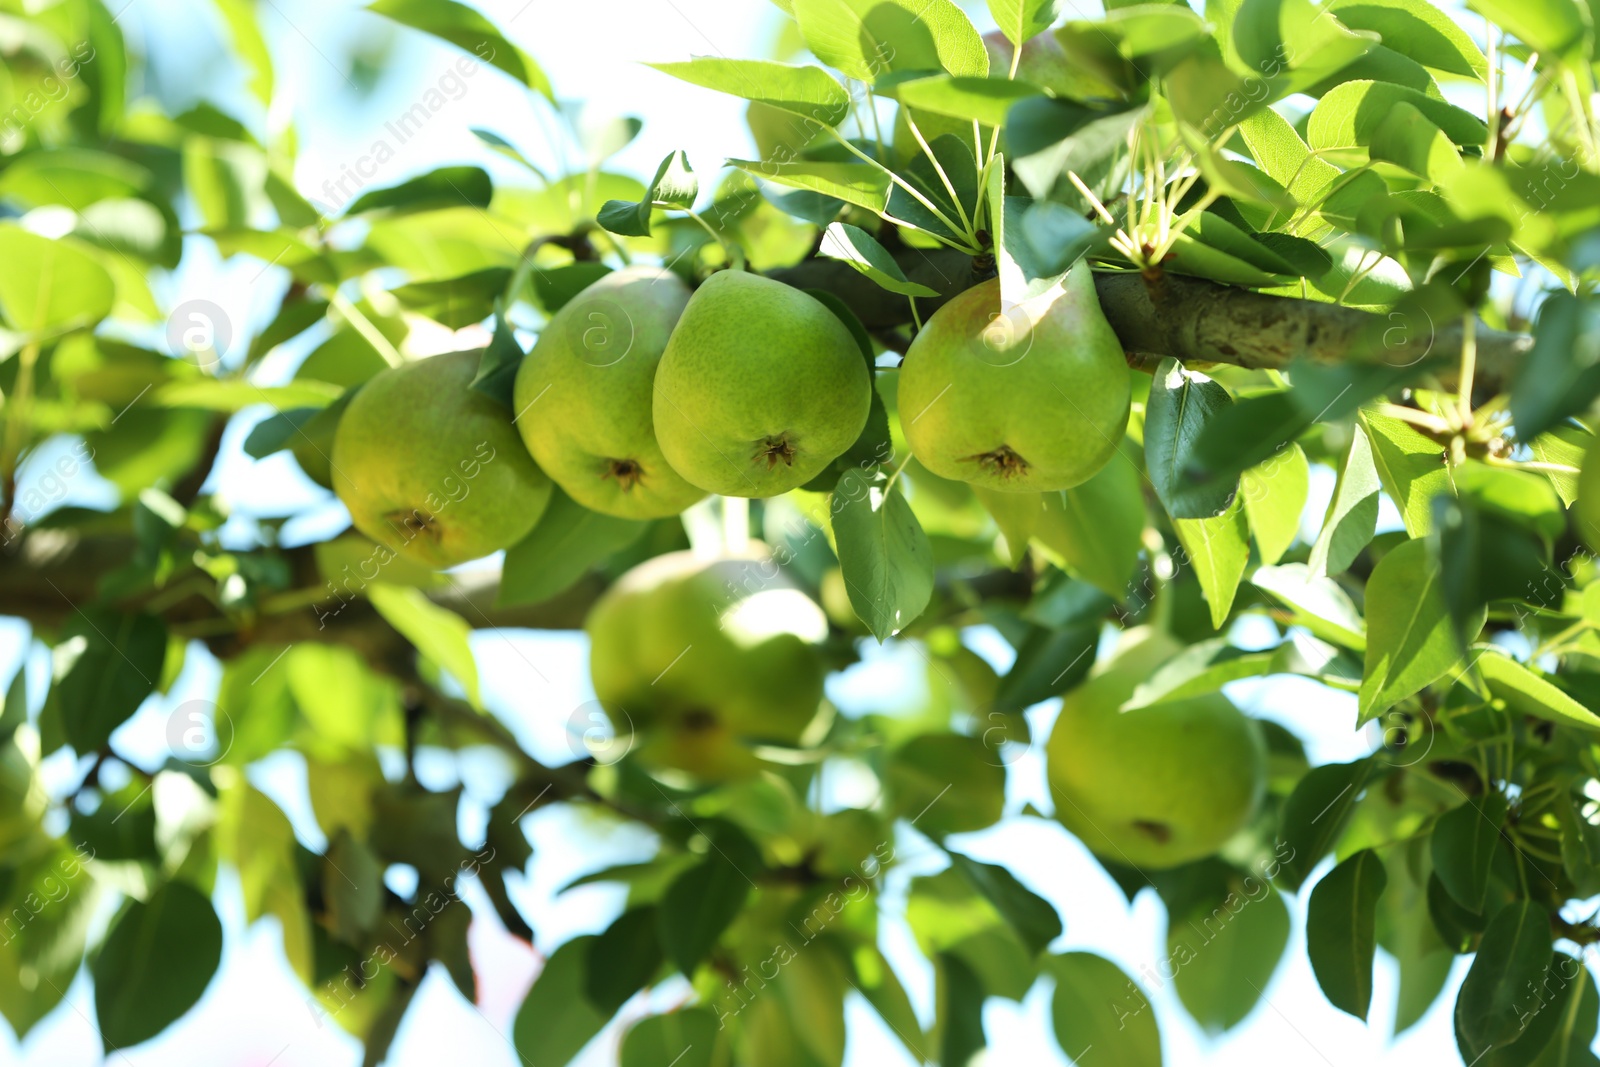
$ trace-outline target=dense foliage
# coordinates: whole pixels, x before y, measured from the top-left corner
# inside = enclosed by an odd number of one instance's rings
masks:
[[[453,0],[375,0],[371,12],[457,46],[460,77],[512,77],[544,99],[581,165],[552,174],[527,159],[528,130],[474,131],[524,176],[511,185],[459,164],[378,188],[351,171],[308,197],[294,188],[294,131],[267,131],[275,68],[249,2],[216,0],[254,100],[238,115],[207,102],[171,115],[137,92],[142,68],[102,0],[0,4],[0,478],[5,510],[0,606],[52,649],[47,691],[13,680],[0,717],[0,1010],[20,1036],[56,1007],[86,959],[107,1051],[153,1038],[200,999],[220,961],[224,933],[209,898],[220,864],[237,870],[249,919],[275,918],[287,960],[330,1016],[380,1061],[431,964],[476,997],[458,879],[476,877],[508,931],[533,936],[506,886],[535,862],[522,820],[555,803],[654,831],[655,858],[585,877],[627,885],[627,908],[606,931],[553,946],[516,1020],[517,1050],[540,1067],[567,1062],[640,990],[682,974],[684,1007],[633,1021],[620,1048],[625,1065],[839,1064],[847,994],[860,992],[919,1062],[964,1063],[985,1044],[981,1005],[1052,980],[1057,1042],[1121,1065],[1159,1065],[1162,1039],[1140,983],[1097,955],[1055,950],[1064,917],[1007,869],[966,856],[956,835],[1043,813],[1005,803],[1019,751],[1047,750],[1056,813],[1130,895],[1152,887],[1169,914],[1167,977],[1198,1024],[1220,1033],[1250,1014],[1289,943],[1288,893],[1307,898],[1307,954],[1329,1002],[1366,1019],[1379,947],[1399,961],[1399,1030],[1438,999],[1455,956],[1476,953],[1454,1008],[1458,1050],[1470,1064],[1591,1063],[1600,999],[1584,958],[1600,927],[1582,903],[1600,891],[1600,545],[1600,462],[1588,421],[1600,392],[1600,125],[1595,118],[1597,0],[1472,0],[1458,17],[1416,0],[1107,3],[1104,18],[1059,20],[1049,0],[988,0],[999,32],[983,38],[953,0],[783,0],[785,61],[703,57],[659,64],[667,75],[744,99],[758,152],[706,182],[675,152],[647,182],[607,169],[641,120],[571,125],[536,60]],[[586,490],[520,449],[573,411],[547,411],[519,373],[530,345],[578,294],[628,264],[664,264],[685,294],[662,326],[636,325],[665,339],[683,302],[738,288],[749,329],[812,338],[793,354],[821,395],[861,403],[845,440],[802,478],[772,489],[805,456],[782,434],[762,446],[774,483],[705,501],[692,430],[740,397],[723,381],[691,410],[664,450],[685,480],[652,515],[607,504],[642,477],[631,459]],[[1073,440],[1055,467],[1024,447],[964,454],[977,406],[913,430],[913,368],[934,366],[965,292],[981,292],[1000,365],[1039,300],[1073,309],[1067,330],[1096,359],[983,403]],[[586,625],[601,708],[484,707],[468,636],[474,629]],[[290,451],[308,478],[339,489],[363,530],[300,544],[281,521],[231,519],[211,469],[238,419],[251,457]],[[1289,730],[1238,716],[1223,685],[1292,674],[1353,697],[1372,755],[1312,768]],[[234,327],[203,302],[161,307],[151,287],[207,249],[255,261],[279,300],[267,321]],[[948,869],[909,881],[904,915],[936,974],[933,1017],[921,1019],[878,942],[879,893],[914,834],[949,855]],[[838,715],[821,682],[889,639],[921,655],[932,697],[918,715]],[[120,759],[115,731],[175,681],[197,641],[223,661],[220,692],[172,712],[164,766]],[[476,833],[462,836],[461,795],[418,782],[415,753],[489,747],[516,772]],[[420,470],[441,452],[450,476],[385,533],[343,465]],[[325,848],[311,850],[244,770],[285,749],[301,758]],[[553,768],[531,758],[506,721],[571,714],[579,759]],[[60,505],[89,468],[121,492],[111,511]],[[1316,466],[1338,472],[1329,507],[1309,540],[1300,524]],[[962,641],[970,627],[991,626],[1016,652],[1003,675]],[[456,520],[476,534],[459,559],[505,547],[502,565],[448,573]],[[862,807],[837,805],[822,780],[836,767],[875,783]],[[264,360],[286,342],[311,349],[290,377],[262,381]],[[66,749],[78,760],[71,789],[47,791],[39,764]],[[584,315],[575,352],[604,350],[617,323]],[[1064,702],[1048,746],[1024,711]],[[384,885],[394,864],[418,873],[409,898]],[[105,930],[90,920],[108,893],[122,901]],[[705,657],[671,675],[679,643]],[[425,93],[401,127],[438,109]]]

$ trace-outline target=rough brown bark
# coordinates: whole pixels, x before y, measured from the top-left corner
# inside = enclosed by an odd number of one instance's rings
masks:
[[[1298,353],[1320,362],[1358,361],[1408,365],[1426,360],[1444,387],[1454,387],[1463,328],[1459,322],[1437,323],[1420,314],[1391,318],[1324,302],[1269,295],[1170,273],[1153,282],[1132,272],[1095,274],[1101,306],[1133,363],[1149,369],[1167,355],[1192,364],[1229,364],[1252,369],[1285,369]],[[873,333],[895,328],[911,322],[908,299],[878,288],[841,261],[814,259],[772,274],[793,286],[826,290],[843,299]],[[939,291],[940,297],[917,301],[924,320],[945,301],[981,279],[968,256],[955,250],[911,250],[897,256],[908,277]],[[1490,389],[1503,387],[1532,342],[1530,336],[1478,327],[1476,383]]]

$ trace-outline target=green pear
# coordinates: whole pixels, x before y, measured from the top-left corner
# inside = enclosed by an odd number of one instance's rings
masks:
[[[687,286],[670,270],[644,266],[622,269],[594,282],[554,314],[518,371],[512,403],[521,437],[538,465],[577,502],[595,511],[630,519],[651,519],[676,514],[706,495],[671,469],[656,440],[652,417],[652,386],[663,349],[690,296]]]
[[[384,370],[365,383],[346,408],[335,433],[331,458],[333,489],[348,507],[356,529],[404,556],[436,568],[446,568],[511,546],[529,532],[548,505],[552,485],[525,450],[506,410],[489,397],[470,389],[482,353],[465,351],[431,357]]]
[[[935,312],[907,350],[899,381],[899,412],[911,452],[934,474],[995,490],[1027,492],[1072,488],[1088,480],[1109,461],[1123,438],[1130,410],[1130,375],[1120,344],[1101,311],[1089,268],[1080,262],[1053,288],[1025,301],[1003,307],[997,278],[968,289]]]
[[[872,390],[868,366],[849,330],[825,305],[801,291],[771,279],[734,269],[715,273],[694,294],[666,346],[654,381],[653,410],[657,438],[668,461],[689,483],[725,496],[764,497],[779,495],[812,480],[857,440],[866,423]]]
[[[1097,855],[1109,861],[1144,869],[1168,868],[1212,854],[1249,821],[1265,789],[1265,746],[1257,726],[1219,692],[1170,700],[1122,711],[1138,685],[1179,647],[1164,634],[1130,630],[1111,663],[1068,694],[1047,745],[1047,769],[1058,820]]]
[[[705,560],[688,551],[654,557],[625,574],[596,602],[585,625],[591,640],[590,665],[593,689],[619,735],[632,734],[641,744],[640,756],[649,764],[681,769],[706,780],[724,780],[753,774],[761,764],[749,746],[761,742],[794,744],[817,713],[823,693],[824,667],[812,644],[828,632],[820,607],[790,583],[770,557]]]

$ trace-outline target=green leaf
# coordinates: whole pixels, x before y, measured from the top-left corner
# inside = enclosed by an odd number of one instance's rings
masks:
[[[1351,29],[1372,31],[1381,35],[1385,46],[1395,50],[1424,66],[1482,81],[1487,71],[1487,61],[1469,34],[1444,11],[1425,0],[1333,0],[1327,8]]]
[[[478,674],[469,639],[472,627],[457,614],[434,603],[420,589],[372,581],[364,591],[379,614],[417,649],[420,654],[448,672],[465,691],[469,702],[475,707],[480,706]]]
[[[1367,722],[1463,665],[1461,645],[1450,619],[1441,587],[1440,572],[1424,541],[1414,539],[1403,542],[1388,552],[1373,570],[1367,586],[1367,642],[1363,680],[1359,698],[1358,722]]]
[[[363,194],[346,209],[345,214],[349,216],[380,210],[398,214],[462,206],[488,208],[493,195],[492,182],[487,172],[477,166],[448,166],[439,168],[392,186],[372,190]]]
[[[566,1067],[604,1026],[610,1017],[593,1008],[585,996],[588,951],[596,937],[580,936],[564,944],[549,955],[516,1015],[513,1028],[513,1043],[520,1059],[546,1067]]]
[[[1046,507],[1040,493],[1014,493],[973,486],[974,493],[995,521],[1005,540],[1007,564],[1015,570],[1027,556],[1029,541],[1037,527]]]
[[[1102,610],[1098,615],[1061,627],[1031,626],[1017,646],[1017,657],[994,693],[994,710],[1000,712],[1020,712],[1037,703],[1060,695],[1083,678],[1092,666],[1104,615]],[[1100,606],[1110,606],[1099,596]]]
[[[726,823],[704,828],[710,845],[701,862],[680,874],[668,887],[659,902],[657,935],[668,959],[687,977],[691,977],[723,933],[738,917],[754,888],[754,878],[763,871],[760,852],[743,833]]]
[[[532,531],[522,541],[506,550],[497,602],[501,607],[543,602],[569,588],[602,561],[639,540],[650,524],[611,516],[583,508],[559,489],[554,487],[549,505]]]
[[[1275,97],[1305,90],[1357,60],[1377,44],[1376,35],[1352,32],[1336,17],[1310,0],[1243,0],[1231,28],[1237,63],[1243,73],[1259,82],[1263,76],[1270,77]]]
[[[1307,127],[1307,141],[1312,149],[1325,152],[1369,145],[1375,133],[1398,105],[1408,104],[1437,126],[1455,145],[1472,146],[1484,144],[1487,138],[1486,126],[1481,119],[1459,108],[1411,89],[1389,83],[1357,80],[1343,83],[1325,94],[1311,114]]]
[[[1369,435],[1373,462],[1385,490],[1397,506],[1408,533],[1413,539],[1431,532],[1433,499],[1442,494],[1455,496],[1455,487],[1443,458],[1443,447],[1403,421],[1365,409],[1357,416]]]
[[[1472,1063],[1490,1050],[1510,1044],[1521,1036],[1528,1020],[1523,1011],[1527,989],[1537,987],[1549,966],[1552,950],[1549,912],[1531,901],[1519,900],[1503,907],[1491,919],[1456,1001],[1455,1016],[1457,1040],[1464,1059]]]
[[[903,986],[880,949],[873,942],[864,942],[840,950],[847,952],[854,974],[855,986],[889,1026],[910,1053],[921,1059],[922,1029]]]
[[[817,254],[845,262],[887,291],[910,297],[935,297],[939,295],[936,291],[924,285],[908,281],[899,265],[872,235],[855,226],[834,221],[827,226]]]
[[[987,1044],[983,1025],[982,1010],[986,990],[978,974],[958,954],[940,951],[934,958],[935,970],[935,1019],[934,1036],[939,1048],[938,1061],[942,1064],[969,1064],[977,1061]]]
[[[1593,41],[1593,29],[1583,9],[1571,0],[1527,0],[1521,3],[1510,0],[1468,0],[1468,7],[1486,17],[1542,55],[1584,62],[1588,50],[1585,43]]]
[[[1049,196],[1068,172],[1076,173],[1088,183],[1109,173],[1115,160],[1127,151],[1129,131],[1149,114],[1143,106],[1109,111],[1062,100],[1040,98],[1021,101],[1008,116],[1007,133],[1013,170],[1031,195],[1041,199]]]
[[[806,45],[819,60],[869,84],[888,72],[944,70],[955,76],[985,77],[989,73],[987,53],[975,28],[953,0],[793,0],[792,11]]]
[[[1295,622],[1306,627],[1315,636],[1349,649],[1363,652],[1367,643],[1364,620],[1348,595],[1335,582],[1325,577],[1314,577],[1305,563],[1260,567],[1251,576],[1252,583],[1286,605],[1290,610]]]
[[[1244,472],[1241,478],[1240,491],[1244,498],[1247,517],[1262,563],[1270,565],[1278,562],[1297,537],[1301,518],[1309,492],[1309,465],[1304,452],[1298,444],[1291,443],[1268,460]]]
[[[1225,389],[1207,376],[1186,370],[1177,360],[1167,357],[1158,364],[1152,379],[1145,417],[1144,442],[1147,475],[1170,516],[1175,519],[1207,519],[1225,514],[1237,491],[1237,483],[1216,482],[1194,487],[1185,477],[1194,441],[1214,413],[1234,403]]]
[[[514,391],[515,379],[526,354],[515,336],[515,331],[503,308],[497,305],[495,327],[489,343],[480,356],[478,368],[469,388],[493,399],[514,415]]]
[[[1228,682],[1277,672],[1282,663],[1278,652],[1249,653],[1228,644],[1226,638],[1216,638],[1190,645],[1156,669],[1121,706],[1120,710],[1127,711],[1159,703],[1218,691]]]
[[[1341,174],[1338,168],[1317,156],[1311,155],[1310,150],[1295,129],[1285,118],[1269,108],[1254,112],[1239,123],[1239,132],[1255,160],[1265,173],[1285,188],[1298,203],[1311,202]],[[1292,232],[1304,233],[1305,226]],[[1327,229],[1326,224],[1316,223],[1322,229]]]
[[[529,88],[543,95],[554,104],[556,100],[546,75],[533,58],[518,48],[499,32],[489,20],[475,10],[453,0],[375,0],[366,9],[394,21],[429,34],[452,44],[507,73]]]
[[[167,648],[167,627],[154,615],[123,613],[101,608],[75,611],[65,624],[55,651],[56,688],[53,695],[59,704],[65,739],[81,754],[92,754],[105,746],[114,730],[134,714],[160,681]]]
[[[702,1007],[692,1007],[661,1015],[649,1016],[639,1021],[627,1031],[622,1040],[620,1055],[620,1067],[712,1067],[718,1047],[718,1036],[721,1026],[712,1011]]]
[[[932,596],[934,571],[932,551],[929,541],[904,497],[857,468],[842,475],[832,497],[831,521],[846,590],[854,611],[881,642],[904,629],[922,613]]]
[[[1313,887],[1307,910],[1307,953],[1321,989],[1332,1005],[1365,1021],[1369,1011],[1372,993],[1377,901],[1387,884],[1387,874],[1378,854],[1366,848],[1342,861]]]
[[[1540,304],[1533,328],[1534,343],[1515,370],[1511,392],[1511,412],[1519,439],[1527,441],[1558,427],[1566,417],[1582,413],[1600,393],[1600,348],[1593,340],[1600,335],[1600,300],[1559,290],[1548,295]]]
[[[662,160],[644,196],[637,202],[610,200],[603,205],[597,216],[598,223],[611,232],[626,236],[645,237],[651,234],[651,216],[657,206],[690,210],[698,193],[698,184],[684,152],[680,150],[670,154]]]
[[[270,105],[274,86],[274,78],[270,52],[263,36],[254,6],[245,0],[215,0],[216,5],[226,24],[234,52],[242,63],[250,71],[249,86],[256,99],[264,106]]]
[[[863,163],[838,163],[805,161],[783,162],[770,162],[729,159],[728,164],[745,171],[753,176],[797,188],[823,194],[881,215],[888,206],[891,180],[883,169]]]
[[[1282,862],[1279,880],[1286,888],[1297,891],[1311,871],[1334,846],[1370,776],[1373,765],[1368,758],[1351,762],[1326,764],[1309,770],[1295,787],[1281,812],[1278,831],[1279,855],[1287,846],[1290,856]]]
[[[1162,1067],[1161,1042],[1156,1019],[1147,999],[1134,982],[1112,962],[1087,952],[1071,952],[1050,959],[1048,970],[1056,985],[1051,1011],[1056,1041],[1066,1055],[1076,1063],[1090,1048],[1118,1067]]]
[[[1171,914],[1167,938],[1167,956],[1178,968],[1172,982],[1185,1009],[1209,1036],[1221,1034],[1244,1020],[1259,1001],[1283,955],[1290,932],[1290,916],[1281,896],[1253,876],[1247,876],[1241,884],[1230,884],[1225,895],[1205,898],[1186,914]]]
[[[133,901],[114,923],[91,968],[94,980],[96,1020],[106,1052],[135,1045],[155,1036],[190,1009],[202,996],[221,960],[222,928],[208,898],[183,882],[170,882],[155,891],[146,902]]]
[[[1578,473],[1594,435],[1575,426],[1558,426],[1528,442],[1528,450],[1533,451],[1533,460],[1553,467],[1544,473],[1564,507],[1571,507],[1578,497]]]
[[[1397,1036],[1412,1027],[1428,1013],[1445,985],[1456,955],[1443,941],[1428,918],[1426,893],[1430,872],[1426,843],[1416,839],[1390,851],[1385,861],[1389,882],[1379,904],[1377,928],[1378,943],[1397,961],[1399,974],[1395,1008],[1394,1031]]]
[[[1444,185],[1459,174],[1464,167],[1459,151],[1438,126],[1411,104],[1399,101],[1372,131],[1369,152],[1372,159],[1390,162],[1436,185]]]
[[[111,276],[87,247],[73,238],[49,239],[24,230],[12,222],[0,222],[0,315],[12,330],[32,337],[45,337],[75,329],[91,327],[110,314],[115,298],[115,286]]]
[[[10,867],[1,881],[0,906],[13,921],[0,945],[0,964],[9,980],[0,983],[0,1009],[20,1042],[59,1005],[82,965],[87,932],[103,899],[86,867],[87,854],[59,842]],[[31,989],[12,976],[32,973],[37,979]],[[8,775],[15,766],[18,750],[12,748],[6,762]],[[31,917],[21,925],[15,921],[19,911]]]
[[[267,403],[278,410],[290,410],[301,407],[326,407],[340,397],[344,391],[340,386],[315,380],[297,380],[284,385],[262,387],[247,380],[196,377],[159,386],[149,394],[148,399],[153,405],[176,408],[195,408],[221,412],[237,412],[255,404]]]
[[[1373,458],[1370,438],[1358,423],[1353,429],[1350,448],[1340,469],[1337,483],[1308,562],[1311,572],[1319,576],[1337,574],[1346,570],[1371,540],[1376,529],[1381,483]]]
[[[664,961],[664,955],[656,934],[658,922],[657,909],[653,904],[627,910],[590,943],[585,972],[585,996],[606,1017],[613,1015],[636,992],[650,983]]]
[[[1476,651],[1473,664],[1493,695],[1504,702],[1514,714],[1531,716],[1563,726],[1573,726],[1592,731],[1600,729],[1600,717],[1537,673],[1513,659],[1497,648],[1484,647]]]
[[[390,290],[391,295],[407,310],[431,319],[454,331],[482,322],[495,312],[498,303],[512,275],[512,270],[504,267],[490,267],[461,276],[402,285]]]
[[[1041,95],[1041,90],[1026,82],[998,77],[953,77],[949,75],[936,76],[900,83],[895,88],[895,96],[903,106],[958,119],[973,120],[990,127],[1004,127],[1010,107],[1020,100]]]
[[[1045,510],[1034,531],[1036,540],[1059,559],[1068,571],[1095,586],[1120,603],[1129,596],[1129,583],[1138,560],[1146,518],[1140,473],[1132,461],[1118,454],[1088,481],[1074,488],[1041,494]]]
[[[146,785],[130,782],[120,790],[102,793],[99,807],[91,814],[73,809],[69,829],[70,840],[86,847],[89,854],[102,861],[136,861],[159,864],[161,858],[156,843],[156,813],[154,804]]]
[[[979,738],[945,733],[927,733],[912,738],[889,754],[884,773],[884,786],[890,797],[894,813],[930,837],[941,839],[948,834],[974,831],[993,825],[1002,815],[1005,798],[1005,770],[992,749]]]
[[[1249,560],[1249,530],[1242,500],[1236,495],[1225,512],[1215,518],[1174,520],[1174,525],[1189,562],[1193,567],[1210,610],[1211,625],[1219,630],[1228,618],[1239,584]]]
[[[1497,793],[1482,798],[1472,799],[1438,817],[1430,838],[1431,855],[1435,873],[1446,890],[1457,903],[1473,913],[1483,913],[1493,860],[1500,841],[1500,830],[1507,813],[1507,799]]]
[[[1558,964],[1560,974],[1567,978],[1568,986],[1551,1040],[1539,1056],[1532,1061],[1531,1067],[1595,1067],[1600,1061],[1591,1050],[1600,1022],[1600,994],[1597,990],[1594,977],[1586,965],[1580,965],[1574,974],[1567,965]]]
[[[1053,906],[1025,886],[1005,867],[976,861],[959,853],[948,851],[953,866],[963,874],[1009,923],[1026,946],[1035,953],[1043,952],[1063,931],[1062,923]]]
[[[1056,6],[1054,0],[988,0],[988,9],[997,26],[1013,45],[1017,46],[1047,29],[1053,20]]]
[[[794,66],[762,60],[698,57],[686,62],[647,64],[658,70],[696,85],[761,103],[829,127],[836,127],[849,116],[850,99],[845,87],[820,67]]]

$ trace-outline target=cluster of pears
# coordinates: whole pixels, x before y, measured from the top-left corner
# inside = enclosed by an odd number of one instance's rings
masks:
[[[339,418],[329,461],[331,481],[362,533],[429,566],[446,567],[507,547],[527,535],[546,507],[553,482],[586,508],[623,518],[646,519],[674,515],[709,493],[748,497],[775,496],[810,482],[857,440],[866,423],[872,392],[871,371],[849,329],[820,301],[783,283],[741,270],[718,271],[692,293],[676,274],[658,267],[628,267],[593,283],[554,314],[516,374],[512,416],[470,388],[479,354],[463,351],[384,370],[354,395]],[[982,282],[936,311],[908,349],[899,389],[901,417],[911,450],[933,473],[995,489],[1024,492],[1069,488],[1088,479],[1105,464],[1122,438],[1129,412],[1129,374],[1118,343],[1099,308],[1090,272],[1081,264],[1045,293],[1004,307],[998,281]]]
[[[814,645],[828,634],[824,611],[797,587],[759,549],[738,557],[705,560],[688,551],[660,555],[632,569],[606,591],[592,609],[585,625],[591,640],[590,665],[594,691],[617,731],[639,741],[638,757],[649,766],[677,768],[705,781],[723,781],[752,775],[761,764],[753,746],[765,743],[794,746],[817,713],[823,695],[824,665]]]
[[[606,275],[554,314],[516,375],[512,417],[469,388],[478,354],[454,353],[383,371],[354,395],[339,424],[331,460],[333,484],[362,533],[432,566],[450,566],[510,546],[532,529],[549,501],[551,480],[584,507],[633,520],[672,516],[709,493],[749,497],[775,496],[810,481],[856,441],[865,425],[871,398],[870,369],[848,328],[820,301],[780,282],[742,271],[719,271],[692,294],[676,274],[658,267],[631,267]],[[493,468],[492,479],[469,485],[462,477],[476,455],[473,479]]]
[[[1101,859],[1141,869],[1165,869],[1213,854],[1251,819],[1265,789],[1266,747],[1257,726],[1219,692],[1164,700],[1123,711],[1139,685],[1182,647],[1160,630],[1139,627],[1122,634],[1114,654],[1066,696],[1047,746],[1047,771],[1058,820]]]

